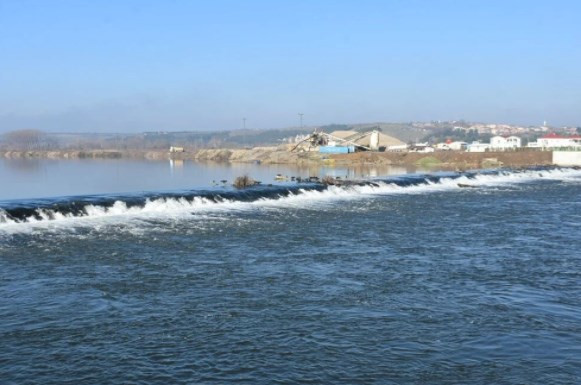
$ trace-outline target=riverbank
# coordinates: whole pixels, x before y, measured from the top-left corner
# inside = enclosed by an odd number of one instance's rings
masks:
[[[552,152],[546,151],[491,152],[479,153],[474,153],[455,151],[442,151],[431,153],[416,153],[412,152],[404,153],[392,153],[388,152],[382,153],[365,152],[350,154],[337,154],[330,157],[331,161],[336,165],[353,164],[383,164],[397,166],[416,166],[424,168],[453,169],[463,170],[468,169],[480,169],[502,167],[521,167],[553,165]]]
[[[126,158],[155,160],[172,159],[240,163],[283,164],[306,165],[319,164],[343,166],[376,165],[410,166],[426,168],[453,169],[489,168],[498,167],[523,167],[553,164],[552,152],[542,151],[496,152],[474,153],[451,151],[428,153],[361,152],[349,154],[321,154],[317,152],[305,152],[301,153],[289,152],[286,146],[276,147],[257,147],[250,149],[203,149],[178,153],[171,153],[161,150],[142,151],[132,150],[98,150],[76,151],[69,150],[57,151],[0,151],[0,157],[7,158],[87,159],[113,159]]]
[[[15,159],[29,158],[52,159],[137,159],[160,160],[170,159],[183,160],[206,161],[238,163],[288,164],[304,164],[317,163],[323,160],[323,156],[317,152],[302,153],[290,152],[286,146],[256,147],[248,149],[203,149],[181,152],[170,153],[165,150],[80,150],[39,151],[0,151],[0,158]]]

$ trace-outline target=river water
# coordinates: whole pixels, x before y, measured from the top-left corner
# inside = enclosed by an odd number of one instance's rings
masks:
[[[221,186],[229,186],[237,176],[248,175],[266,184],[274,183],[274,176],[278,174],[289,177],[296,176],[305,177],[326,175],[353,178],[365,178],[416,171],[394,166],[359,166],[355,167],[307,166],[300,167],[288,165],[263,165],[235,163],[218,163],[175,160],[159,161],[116,159],[80,159],[68,160],[28,159],[0,159],[0,201],[15,199],[52,197],[78,195],[167,191]],[[225,185],[221,181],[227,181]]]
[[[0,374],[1,384],[218,384],[233,382],[255,384],[578,384],[581,376],[581,171],[572,169],[384,175],[342,187],[287,182],[240,191],[210,184],[215,175],[235,176],[240,170],[217,173],[199,165],[197,186],[132,184],[108,191],[89,186],[65,194],[56,187],[48,194],[14,197],[14,192],[5,193],[0,205]],[[313,170],[272,169],[247,169],[268,180],[274,173],[309,173]]]

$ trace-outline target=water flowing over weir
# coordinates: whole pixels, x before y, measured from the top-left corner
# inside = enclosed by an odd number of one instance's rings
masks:
[[[0,250],[0,374],[2,384],[125,383],[160,385],[246,383],[256,385],[308,383],[317,384],[502,384],[561,385],[578,384],[581,377],[581,170],[562,168],[459,173],[408,174],[331,186],[316,184],[285,184],[244,189],[222,188],[136,194],[84,195],[51,199],[1,201]]]
[[[125,216],[153,215],[157,214],[161,216],[168,213],[181,213],[192,214],[214,210],[245,209],[262,206],[282,206],[292,201],[320,201],[342,199],[356,199],[371,195],[383,195],[409,193],[414,194],[432,191],[449,190],[457,190],[464,187],[482,187],[523,182],[540,179],[569,179],[581,176],[581,170],[570,168],[551,168],[544,167],[535,169],[467,172],[458,173],[446,172],[431,174],[412,174],[368,180],[349,181],[339,186],[327,186],[320,184],[308,183],[281,185],[259,186],[241,190],[197,190],[173,192],[121,195],[78,196],[58,198],[0,202],[0,228],[22,224],[40,224],[52,221]]]

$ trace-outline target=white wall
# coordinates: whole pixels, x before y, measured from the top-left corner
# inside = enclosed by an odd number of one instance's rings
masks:
[[[467,149],[468,144],[465,142],[456,141],[449,144],[449,148],[452,150],[456,150],[458,151]]]
[[[579,146],[581,142],[577,139],[567,138],[539,138],[537,141],[541,147],[570,147]]]
[[[581,166],[581,151],[553,151],[553,164],[561,166]]]
[[[469,152],[483,152],[487,151],[490,147],[490,145],[488,144],[478,143],[475,143],[468,145],[467,150]]]

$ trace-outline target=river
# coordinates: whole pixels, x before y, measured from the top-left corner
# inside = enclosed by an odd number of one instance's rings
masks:
[[[228,186],[212,186],[210,181],[249,172],[268,182],[276,173],[309,174],[310,170],[290,170],[283,167],[176,165],[160,163],[58,163],[28,169],[3,166],[1,177],[15,183],[11,173],[29,173],[17,188],[2,189],[0,243],[0,376],[3,384],[220,384],[233,382],[252,384],[573,384],[581,382],[581,170],[541,168],[533,170],[383,175],[344,187],[285,182],[238,191]],[[70,177],[69,167],[79,178],[68,187],[59,185]],[[35,178],[42,178],[53,187],[42,190]]]

